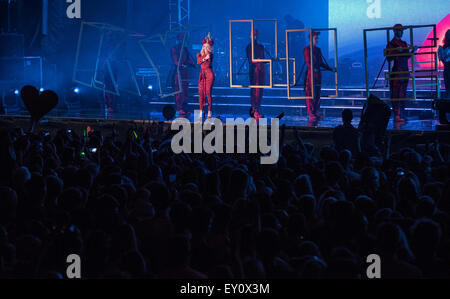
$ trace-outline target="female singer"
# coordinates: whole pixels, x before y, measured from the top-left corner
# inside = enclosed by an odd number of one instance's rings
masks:
[[[212,47],[214,43],[213,39],[210,37],[210,33],[208,33],[208,36],[203,39],[203,46],[200,53],[197,54],[197,64],[201,64],[201,69],[199,77],[199,98],[200,110],[199,121],[203,120],[203,107],[205,104],[205,92],[208,99],[208,112],[207,119],[211,118],[212,99],[211,92],[215,77],[212,69],[213,55],[213,49]]]

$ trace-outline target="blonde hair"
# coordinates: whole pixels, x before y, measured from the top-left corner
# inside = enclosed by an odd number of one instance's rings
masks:
[[[202,56],[207,54],[211,54],[213,49],[212,50],[212,46],[207,43],[204,43],[203,45],[200,53]]]

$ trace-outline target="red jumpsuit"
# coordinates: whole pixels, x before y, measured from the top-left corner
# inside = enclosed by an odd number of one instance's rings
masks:
[[[200,52],[197,56],[197,64],[201,64],[201,68],[199,76],[199,98],[200,110],[203,110],[205,103],[205,92],[208,99],[208,111],[211,111],[212,103],[212,95],[211,95],[213,83],[214,83],[215,76],[212,69],[213,55],[212,53],[209,54],[210,58],[202,63],[202,61],[208,54],[201,55]]]
[[[319,47],[313,46],[313,55],[314,77],[314,99],[306,99],[307,110],[308,116],[313,117],[318,116],[320,105],[320,99],[322,76],[320,66],[331,70],[327,64],[323,60],[321,50]],[[304,56],[305,62],[307,66],[307,71],[305,83],[305,95],[308,97],[312,96],[312,82],[311,73],[312,75],[311,67],[311,63],[310,46],[307,46],[304,50]]]
[[[397,98],[406,98],[406,93],[410,75],[408,72],[403,74],[393,74],[389,77],[393,78],[397,77],[408,78],[403,80],[390,80],[390,94],[392,99]],[[408,62],[411,56],[400,56],[396,57],[387,57],[388,62],[394,61],[392,72],[405,71],[409,71],[409,67]],[[404,110],[404,106],[405,102],[402,100],[398,101],[392,101],[392,105],[395,117],[400,117]],[[388,44],[386,48],[388,49],[392,49],[401,47],[405,49],[409,45],[405,42],[394,37]],[[388,50],[386,54],[393,54],[408,53],[408,50]]]
[[[252,48],[250,43],[246,49],[248,61],[249,61],[250,71],[249,69],[250,83],[252,85],[265,85],[265,67],[263,62],[257,62],[253,63],[252,60],[252,52],[251,54]],[[252,108],[254,112],[258,112],[258,110],[261,104],[263,93],[263,88],[251,88],[250,95],[251,93],[251,102]],[[265,59],[265,50],[263,45],[259,44],[254,41],[254,59]]]
[[[115,86],[108,69],[106,64],[105,63],[104,72],[104,85],[105,83],[104,97],[105,103],[109,113],[113,113],[116,108],[117,104],[117,96],[109,91],[115,91]],[[117,78],[116,74],[117,74],[116,70],[115,65],[114,63],[110,62],[112,74],[116,78]]]
[[[187,67],[188,64],[193,65],[187,48],[185,47],[181,48],[181,44],[177,44],[176,46],[172,47],[171,52],[171,56],[174,63],[177,68],[179,63],[179,72],[176,71],[174,75],[174,82],[175,90],[178,91],[182,88],[180,93],[176,94],[176,103],[177,109],[181,115],[182,114],[186,113],[187,109],[188,100],[189,82],[189,73]],[[179,85],[179,80],[178,75],[180,75],[181,83],[181,87]]]

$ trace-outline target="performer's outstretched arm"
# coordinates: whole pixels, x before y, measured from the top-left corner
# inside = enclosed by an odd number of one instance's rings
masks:
[[[320,57],[321,55],[320,63],[320,67],[326,68],[325,69],[330,71],[334,71],[334,68],[331,68],[327,63],[322,53],[320,48],[319,47]]]

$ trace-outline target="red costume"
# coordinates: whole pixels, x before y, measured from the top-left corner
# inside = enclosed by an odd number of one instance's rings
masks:
[[[179,65],[178,71],[175,72],[174,77],[174,82],[175,90],[179,91],[181,87],[181,93],[176,94],[176,103],[177,109],[180,114],[186,114],[188,101],[189,81],[189,73],[187,67],[188,64],[193,66],[193,63],[191,59],[187,48],[182,46],[181,42],[171,48],[171,56],[174,63],[177,68]],[[181,86],[180,88],[179,81],[179,75],[181,80]],[[184,38],[184,36],[177,37],[180,39]]]
[[[104,98],[108,114],[107,117],[109,118],[113,117],[113,114],[118,107],[119,96],[114,93],[118,88],[117,81],[119,71],[118,70],[116,61],[114,57],[111,57],[108,62],[109,62],[110,69],[105,61],[103,76],[104,74]]]
[[[404,73],[400,74],[394,74],[390,75],[390,78],[408,78],[403,80],[390,80],[390,94],[392,99],[399,98],[406,98],[406,93],[410,75],[409,73]],[[392,72],[409,71],[409,67],[408,62],[411,56],[397,56],[393,57],[387,57],[388,62],[394,61]],[[395,117],[401,117],[404,107],[405,102],[402,100],[398,100],[396,101],[392,101],[392,105]],[[403,48],[409,47],[407,43],[401,40],[394,37],[388,44],[386,48],[388,49]],[[388,50],[386,54],[395,54],[408,53],[408,50],[404,49],[405,50]]]
[[[104,93],[104,98],[107,109],[109,113],[113,113],[115,109],[115,107],[117,103],[117,99],[116,95],[108,91],[114,91],[115,87],[113,82],[109,75],[109,72],[105,71],[104,82],[105,86]]]
[[[304,56],[305,62],[307,66],[307,73],[305,83],[305,94],[308,98],[312,96],[312,73],[314,76],[314,98],[310,99],[306,99],[307,109],[308,116],[312,118],[316,117],[321,118],[319,114],[321,86],[322,76],[321,72],[320,67],[323,67],[329,70],[333,70],[323,61],[323,56],[319,47],[313,46],[313,60],[314,72],[311,71],[311,63],[310,46],[307,46],[304,50]]]
[[[250,43],[246,48],[247,57],[249,62],[250,70],[249,68],[250,84],[253,85],[265,85],[265,67],[263,62],[252,62],[252,47]],[[263,88],[251,88],[251,103],[253,112],[256,118],[259,114],[258,110],[261,104],[263,93]],[[265,50],[264,45],[258,44],[255,39],[254,44],[254,59],[265,59]],[[257,30],[254,30],[254,36],[257,36],[258,32]]]
[[[208,100],[208,111],[211,112],[212,102],[212,95],[211,95],[213,83],[214,83],[215,76],[212,69],[213,55],[212,51],[205,51],[207,52],[197,54],[197,64],[201,64],[201,68],[199,76],[199,98],[200,110],[203,110],[205,103],[205,93]],[[203,40],[203,44],[208,43],[211,48],[214,43],[212,39],[205,39]]]

